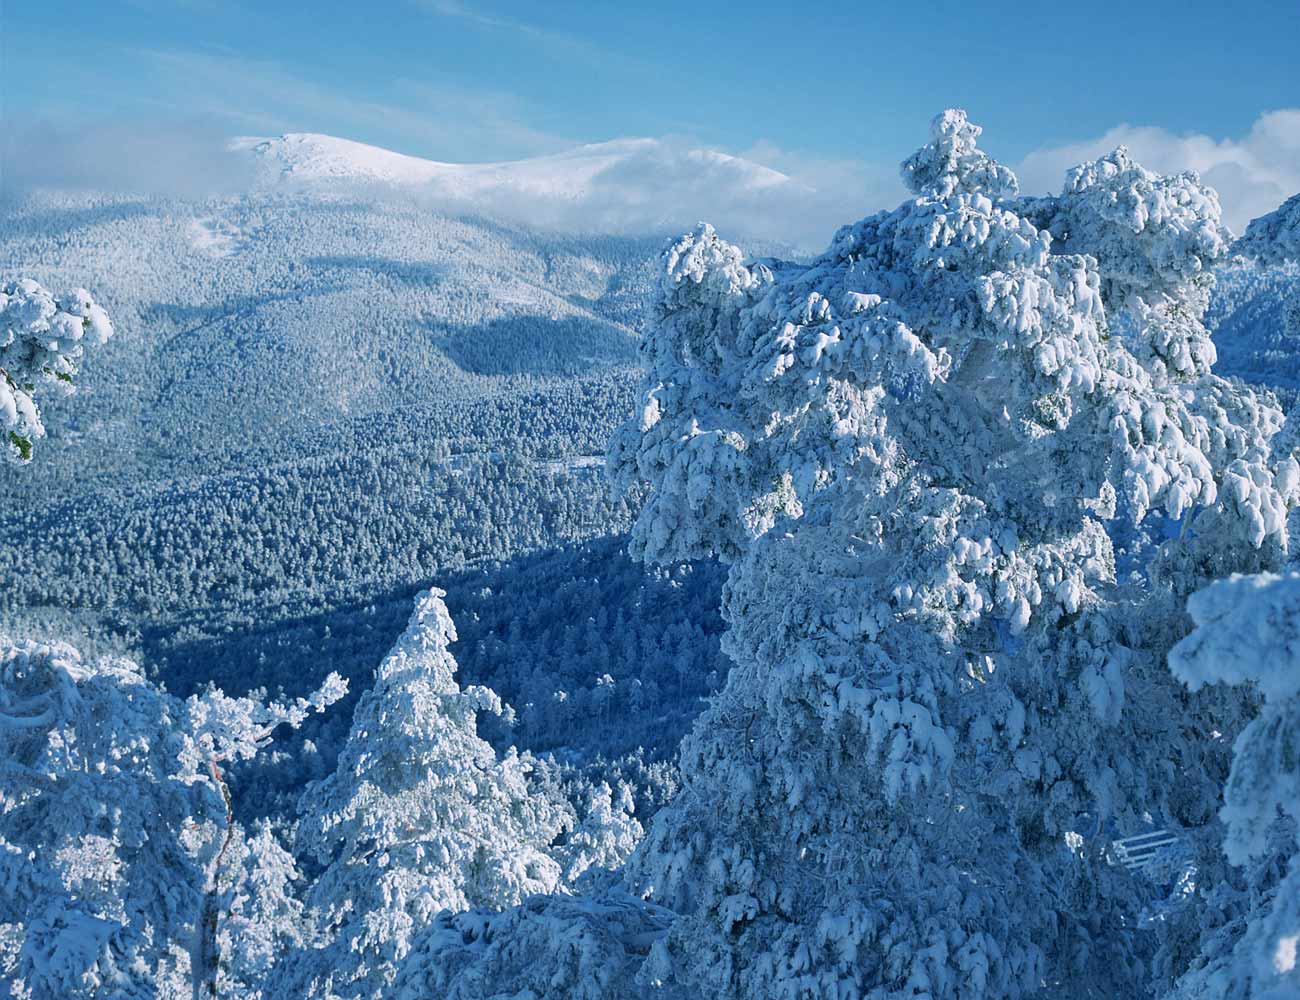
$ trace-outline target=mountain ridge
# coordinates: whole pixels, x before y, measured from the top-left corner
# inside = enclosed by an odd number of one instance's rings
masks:
[[[806,187],[787,175],[747,159],[707,149],[682,147],[654,138],[623,138],[581,145],[567,151],[530,158],[486,163],[459,163],[422,158],[339,137],[316,133],[287,133],[277,137],[240,136],[229,141],[228,149],[255,155],[265,181],[328,182],[351,181],[422,187],[451,198],[470,199],[493,193],[508,192],[574,201],[590,195],[601,178],[613,171],[627,172],[684,170],[710,174],[713,180],[737,191],[755,191],[784,186],[806,191]]]

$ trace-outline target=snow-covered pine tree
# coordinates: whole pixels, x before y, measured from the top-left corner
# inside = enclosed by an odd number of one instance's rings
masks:
[[[0,433],[5,439],[0,445],[8,460],[25,463],[31,460],[34,442],[46,434],[35,395],[39,392],[74,392],[74,376],[86,345],[101,346],[113,333],[108,317],[83,288],[60,300],[34,280],[24,279],[0,286]]]
[[[731,676],[682,748],[683,791],[658,816],[631,864],[632,877],[680,915],[653,969],[712,997],[1009,998],[1056,990],[1078,997],[1142,972],[1136,956],[1097,955],[1107,905],[1077,874],[1098,851],[1076,848],[1109,821],[1138,812],[1175,762],[1131,746],[1148,716],[1126,717],[1124,621],[1112,618],[1116,570],[1110,526],[1166,517],[1190,528],[1166,558],[1161,587],[1185,586],[1232,563],[1279,560],[1298,480],[1295,462],[1270,450],[1282,417],[1269,400],[1210,374],[1214,351],[1200,321],[1214,266],[1228,250],[1216,198],[1191,174],[1161,178],[1134,164],[1123,149],[1071,172],[1057,198],[1019,199],[1014,175],[977,149],[978,130],[957,110],[936,117],[930,142],[902,166],[914,199],[843,229],[812,263],[751,262],[704,225],[668,249],[652,327],[641,347],[648,376],[643,411],[614,438],[609,463],[617,482],[652,486],[631,537],[635,555],[662,562],[717,554],[731,564],[724,599]]]
[[[1249,897],[1240,916],[1205,937],[1201,951],[1170,997],[1179,1000],[1281,1000],[1300,996],[1300,970],[1297,966],[1297,944],[1300,940],[1300,858],[1296,838],[1300,804],[1300,573],[1236,576],[1216,582],[1193,596],[1187,606],[1197,628],[1170,653],[1170,669],[1192,689],[1221,685],[1250,686],[1263,701],[1259,713],[1236,739],[1221,814],[1226,832],[1224,847],[1229,862],[1242,867]],[[1199,890],[1209,899],[1217,887],[1210,885]]]
[[[285,706],[210,693],[182,702],[151,685],[133,662],[109,657],[89,662],[67,644],[0,640],[0,981],[14,996],[42,1000],[79,998],[199,998],[223,973],[219,947],[225,907],[235,898],[244,900],[240,935],[276,939],[290,932],[270,899],[259,902],[260,885],[240,876],[232,860],[266,853],[232,824],[219,767],[226,762],[248,759],[266,745],[279,724],[299,725],[309,711],[321,710],[347,690],[335,674],[314,695]],[[243,957],[235,957],[234,968],[250,969]]]
[[[226,866],[230,873],[215,943],[219,958],[215,997],[237,997],[241,1000],[278,1000],[280,994],[266,985],[277,965],[288,955],[311,944],[312,923],[298,894],[303,876],[294,858],[281,843],[269,822],[261,821],[249,836],[242,833],[232,841]]]
[[[616,801],[614,789],[603,782],[590,790],[585,814],[581,822],[568,834],[563,845],[555,852],[563,867],[563,883],[572,887],[591,869],[611,871],[620,870],[645,833],[636,817],[631,786],[620,781]]]
[[[416,933],[431,924],[440,911],[511,907],[532,894],[555,891],[563,874],[550,846],[574,821],[568,804],[535,792],[528,781],[531,760],[512,751],[500,758],[475,730],[478,711],[502,712],[501,702],[488,688],[459,686],[455,678],[456,663],[448,647],[457,634],[439,589],[419,595],[408,627],[378,669],[374,687],[362,696],[335,772],[303,794],[299,845],[325,865],[307,900],[320,914],[325,947],[304,953],[284,971],[281,988],[299,995],[354,998],[384,996]]]

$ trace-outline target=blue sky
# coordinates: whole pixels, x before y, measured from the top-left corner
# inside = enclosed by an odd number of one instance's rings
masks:
[[[395,0],[391,2],[242,0],[0,0],[3,115],[63,122],[202,120],[230,133],[326,132],[444,161],[475,161],[523,157],[621,136],[674,136],[758,159],[787,172],[831,180],[887,172],[925,137],[925,122],[943,106],[964,106],[986,129],[986,146],[1000,158],[1016,164],[1031,153],[1088,143],[1123,125],[1152,127],[1164,140],[1193,135],[1212,143],[1241,143],[1264,112],[1300,105],[1300,79],[1295,50],[1300,33],[1300,0],[1241,8],[1205,2],[902,3],[515,3],[502,0]]]

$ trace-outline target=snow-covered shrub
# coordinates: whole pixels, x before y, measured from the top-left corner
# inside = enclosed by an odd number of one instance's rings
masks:
[[[275,856],[263,834],[245,842],[232,820],[221,765],[253,756],[282,724],[296,725],[342,695],[344,688],[335,676],[311,698],[283,705],[227,698],[217,691],[182,702],[152,686],[134,663],[121,659],[86,660],[67,644],[2,640],[0,654],[0,979],[16,996],[47,1000],[81,997],[201,997],[222,976],[220,942],[279,936],[294,908],[281,911],[262,891],[263,884],[278,893],[277,879],[256,875],[259,863]],[[227,955],[227,970],[257,970],[257,956]],[[239,918],[225,925],[224,912],[238,898]]]
[[[653,970],[663,956],[663,942],[675,915],[613,885],[591,885],[581,896],[535,896],[503,912],[476,910],[458,914],[443,912],[417,941],[389,994],[392,1000],[493,1000],[504,997],[524,1000],[687,1000],[696,994],[673,988],[656,979]]]

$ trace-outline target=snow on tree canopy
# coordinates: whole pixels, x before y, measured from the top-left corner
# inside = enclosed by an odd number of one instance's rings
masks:
[[[1268,702],[1279,702],[1300,694],[1300,575],[1292,574],[1282,577],[1266,574],[1250,577],[1238,575],[1214,583],[1189,598],[1188,610],[1198,628],[1171,651],[1170,664],[1176,675],[1194,690],[1211,683],[1240,684],[1253,681]]]
[[[1238,460],[1251,539],[1277,533],[1278,493],[1263,462],[1280,417],[1265,413],[1263,430],[1234,426],[1235,411],[1252,401],[1223,379],[1184,380],[1197,368],[1169,367],[1110,333],[1107,310],[1157,303],[1199,329],[1200,291],[1228,247],[1215,196],[1188,175],[1161,179],[1132,163],[1123,150],[1072,172],[1062,196],[1023,203],[1036,216],[1066,227],[1064,253],[1051,234],[1017,213],[1007,170],[973,149],[975,130],[960,112],[944,112],[932,125],[933,141],[907,163],[921,197],[839,231],[826,254],[806,266],[767,261],[749,263],[705,225],[670,247],[654,308],[655,329],[641,347],[649,376],[641,415],[615,435],[610,464],[617,483],[648,482],[654,489],[633,531],[632,549],[647,559],[669,561],[717,554],[733,562],[776,525],[788,526],[832,483],[880,507],[868,530],[890,531],[913,505],[893,502],[900,493],[935,509],[930,523],[952,535],[933,577],[922,576],[889,596],[891,608],[906,615],[940,614],[953,626],[996,612],[1020,628],[1045,598],[1076,606],[1091,584],[1111,572],[1097,523],[1124,509],[1135,520],[1156,508],[1175,518],[1218,499],[1228,465]]]
[[[1038,943],[1075,919],[1049,901],[1064,832],[1096,826],[1136,767],[1102,733],[1123,718],[1128,651],[1104,606],[1117,581],[1110,531],[1158,513],[1191,526],[1164,560],[1164,586],[1197,585],[1224,563],[1248,565],[1287,551],[1286,517],[1300,490],[1300,465],[1271,446],[1283,420],[1272,400],[1212,374],[1213,350],[1201,320],[1215,267],[1229,250],[1216,196],[1191,173],[1165,178],[1142,168],[1122,149],[1070,172],[1060,196],[1017,199],[1013,173],[976,148],[979,129],[951,109],[933,120],[930,142],[902,165],[913,200],[838,230],[827,251],[807,264],[750,260],[704,224],[666,249],[651,328],[640,347],[647,376],[641,412],[615,434],[608,465],[616,485],[650,484],[629,545],[640,558],[667,562],[716,555],[731,564],[724,596],[730,679],[682,748],[683,791],[656,819],[630,866],[633,878],[681,916],[667,940],[678,982],[718,997],[1017,997],[1070,976]]]
[[[1300,194],[1295,194],[1273,212],[1251,221],[1244,236],[1234,244],[1234,251],[1255,259],[1259,264],[1272,265],[1300,261]],[[1287,333],[1300,338],[1300,297],[1293,295],[1284,305],[1284,321]]]
[[[1300,193],[1297,193],[1272,212],[1251,221],[1244,235],[1233,247],[1234,251],[1256,259],[1262,264],[1278,263],[1289,260],[1300,260]]]
[[[36,281],[25,279],[9,284],[0,284],[0,434],[5,435],[5,451],[10,460],[24,463],[31,459],[33,442],[46,434],[35,396],[38,391],[73,392],[73,377],[86,346],[101,346],[113,333],[108,317],[84,289],[77,289],[64,299],[57,299]]]
[[[968,120],[964,110],[948,108],[931,122],[931,141],[903,162],[901,169],[904,182],[916,196],[946,198],[960,191],[979,193],[992,197],[1011,197],[1019,192],[1018,182],[1013,172],[977,148],[976,143],[983,129]]]

